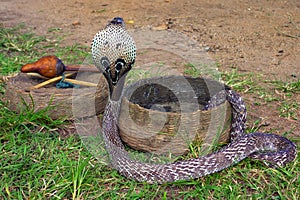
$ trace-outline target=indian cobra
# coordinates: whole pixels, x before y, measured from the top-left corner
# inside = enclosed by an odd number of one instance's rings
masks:
[[[102,131],[103,137],[112,167],[119,171],[119,173],[129,178],[139,181],[145,181],[151,183],[156,183],[173,182],[179,180],[184,180],[197,178],[220,171],[248,157],[265,161],[273,166],[283,166],[296,158],[296,145],[286,138],[278,135],[256,132],[245,135],[246,108],[241,96],[231,89],[226,87],[221,91],[211,98],[205,108],[208,109],[217,106],[220,99],[225,98],[231,104],[232,108],[231,143],[217,151],[204,156],[187,160],[182,160],[167,164],[150,164],[137,161],[130,158],[128,153],[125,149],[119,134],[118,123],[118,119],[120,107],[120,101],[125,78],[127,73],[134,65],[136,54],[136,47],[133,39],[126,30],[124,21],[121,17],[116,17],[95,35],[92,44],[92,55],[94,63],[103,73],[109,85],[110,95],[103,117]]]

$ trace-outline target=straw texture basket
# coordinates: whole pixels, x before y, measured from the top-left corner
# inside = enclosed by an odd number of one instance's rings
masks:
[[[135,149],[158,154],[170,154],[179,155],[186,154],[189,150],[189,145],[193,142],[202,142],[209,145],[228,141],[231,119],[231,108],[229,103],[225,99],[222,104],[211,110],[206,111],[202,110],[204,106],[211,96],[224,89],[225,86],[219,82],[203,78],[195,78],[179,76],[168,76],[163,77],[144,79],[128,86],[124,92],[124,96],[122,100],[119,122],[120,134],[122,139],[126,144]]]
[[[30,108],[36,111],[50,107],[52,108],[48,110],[49,116],[54,119],[62,118],[71,119],[91,116],[102,113],[104,111],[107,101],[108,95],[107,91],[108,91],[106,82],[103,76],[100,76],[100,81],[99,78],[99,73],[92,73],[84,72],[86,79],[92,80],[94,79],[99,81],[98,87],[82,87],[75,89],[81,92],[74,93],[73,88],[60,89],[55,87],[55,84],[51,84],[41,88],[32,90],[29,90],[29,88],[44,81],[44,80],[38,77],[34,77],[21,73],[9,79],[6,83],[4,100],[6,100],[10,109],[19,113],[26,109]],[[79,103],[84,99],[85,103]],[[93,107],[86,105],[98,105]],[[76,103],[77,107],[72,106]]]

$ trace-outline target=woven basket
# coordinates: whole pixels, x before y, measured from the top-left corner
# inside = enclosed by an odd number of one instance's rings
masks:
[[[120,134],[123,141],[132,148],[143,151],[159,154],[170,154],[179,155],[186,154],[189,150],[189,145],[193,142],[203,142],[209,145],[228,141],[231,119],[231,106],[226,100],[220,105],[213,109],[206,111],[202,111],[203,107],[210,97],[226,87],[219,82],[203,78],[196,78],[177,76],[163,77],[144,79],[128,86],[124,92],[124,96],[122,100],[119,122]]]
[[[99,80],[98,86],[99,87],[80,87],[77,93],[71,88],[59,89],[55,87],[55,84],[51,84],[39,89],[29,90],[29,88],[44,81],[43,79],[36,77],[29,76],[25,74],[21,73],[9,79],[6,83],[4,100],[6,100],[10,109],[19,113],[26,109],[30,108],[36,111],[50,107],[52,108],[47,111],[50,117],[54,119],[62,118],[70,119],[93,116],[97,114],[103,113],[107,102],[108,95],[107,91],[108,91],[106,82],[104,77],[100,76],[100,81],[99,79],[99,73],[94,73],[82,72],[87,80]],[[80,102],[84,100],[84,104]],[[89,105],[98,105],[96,106],[91,106]]]

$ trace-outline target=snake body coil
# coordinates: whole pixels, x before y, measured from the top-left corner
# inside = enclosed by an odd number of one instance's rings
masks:
[[[284,137],[272,134],[266,134],[257,132],[249,134],[245,134],[246,108],[242,99],[235,91],[227,88],[223,90],[211,98],[205,109],[209,109],[218,105],[219,99],[225,98],[232,106],[231,143],[218,151],[205,156],[187,160],[183,160],[168,164],[151,164],[139,162],[131,159],[126,151],[120,138],[118,126],[118,120],[120,108],[120,90],[122,90],[124,81],[122,81],[126,74],[131,68],[134,62],[136,53],[134,41],[126,31],[122,18],[114,18],[105,28],[95,35],[92,45],[92,54],[95,64],[104,74],[108,82],[110,90],[110,97],[104,113],[102,131],[104,141],[113,167],[119,171],[124,176],[140,181],[145,181],[151,183],[160,183],[197,178],[220,171],[248,157],[265,161],[276,166],[283,166],[296,158],[296,147],[294,143]]]

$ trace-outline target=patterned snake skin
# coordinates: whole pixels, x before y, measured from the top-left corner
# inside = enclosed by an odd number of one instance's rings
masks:
[[[132,38],[127,32],[122,18],[116,17],[105,28],[96,34],[92,43],[92,53],[93,59],[96,65],[104,74],[108,82],[110,90],[110,99],[106,107],[103,119],[102,134],[110,159],[112,166],[125,176],[138,181],[145,181],[151,183],[160,183],[197,178],[220,171],[248,157],[265,161],[273,166],[283,166],[296,158],[296,145],[292,142],[284,137],[272,134],[266,134],[257,132],[249,134],[245,134],[246,108],[242,99],[236,92],[228,88],[223,90],[211,98],[205,109],[209,109],[218,105],[221,99],[226,99],[232,106],[231,143],[219,150],[208,155],[188,160],[182,160],[168,164],[149,164],[136,161],[130,158],[128,153],[125,149],[119,135],[119,130],[117,125],[120,107],[120,92],[114,96],[115,91],[123,89],[123,79],[134,63],[136,54],[136,50],[134,42]]]

